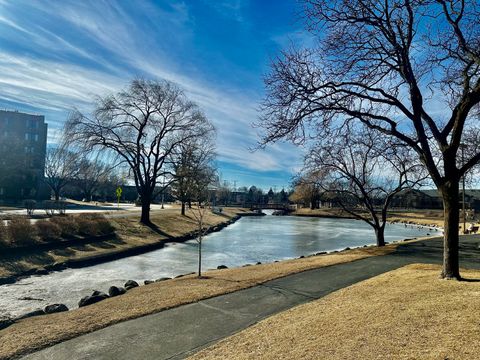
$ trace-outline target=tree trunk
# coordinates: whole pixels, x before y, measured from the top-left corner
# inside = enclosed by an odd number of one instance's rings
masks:
[[[60,198],[60,192],[59,190],[55,190],[54,193],[54,197],[56,202],[58,202]]]
[[[185,213],[185,202],[182,201],[181,204],[181,215],[183,215],[184,217]]]
[[[142,203],[141,217],[140,221],[142,224],[149,225],[151,224],[150,219],[150,209],[151,201],[150,199],[146,197],[142,197],[141,199]]]
[[[377,246],[380,247],[385,246],[385,241],[384,234],[385,226],[379,226],[381,227],[375,228],[376,242]]]
[[[443,198],[444,214],[444,246],[443,267],[441,275],[442,278],[451,279],[460,279],[459,266],[459,186],[459,181],[449,181],[440,189]]]
[[[202,235],[200,235],[199,242],[198,262],[198,277],[201,277],[201,270],[202,252]]]

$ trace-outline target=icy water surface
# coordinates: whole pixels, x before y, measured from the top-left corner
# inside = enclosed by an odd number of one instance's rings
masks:
[[[262,217],[245,217],[219,232],[208,235],[203,242],[203,269],[210,269],[222,264],[232,267],[243,265],[247,263],[265,262],[293,258],[322,251],[330,251],[371,244],[375,242],[374,233],[368,225],[358,220],[284,216],[282,217],[270,216]],[[16,283],[0,286],[0,314],[19,315],[52,303],[64,303],[70,308],[76,308],[79,299],[95,290],[107,292],[111,285],[123,286],[126,280],[131,279],[141,282],[146,279],[155,279],[166,276],[171,277],[197,270],[197,244],[195,240],[184,243],[172,243],[161,249],[147,253],[80,269],[70,269],[41,276],[34,276]],[[389,242],[402,239],[425,236],[429,233],[433,235],[440,232],[426,228],[409,227],[399,224],[387,225],[385,239]]]

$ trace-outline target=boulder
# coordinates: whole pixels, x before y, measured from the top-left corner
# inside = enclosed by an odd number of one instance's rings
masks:
[[[123,287],[111,286],[108,291],[110,297],[112,297],[124,294],[126,291]]]
[[[261,265],[262,263],[260,261],[255,264],[257,265]]]
[[[64,312],[69,310],[67,306],[63,304],[50,304],[52,305],[48,305],[44,308],[44,312],[47,314],[50,314],[55,313]]]
[[[108,298],[109,296],[104,293],[98,292],[93,292],[98,294],[93,294],[90,296],[86,296],[81,299],[78,304],[79,307],[83,307],[89,305],[99,302]]]
[[[5,316],[1,316],[0,319],[0,330],[1,330],[13,324],[14,322],[14,320],[10,318]]]
[[[216,269],[220,269],[218,270],[223,269],[227,269],[229,268],[225,265],[220,265],[216,267],[218,268]]]
[[[189,272],[191,273],[182,274],[175,276],[175,278],[179,278],[189,275],[195,274],[195,272]]]
[[[96,290],[93,291],[91,296],[107,296],[108,298],[108,295],[103,292]]]
[[[156,279],[155,282],[160,282],[172,279],[169,277],[161,277],[163,278]]]
[[[126,290],[130,290],[131,289],[139,286],[139,285],[136,281],[132,280],[128,280],[125,284],[124,286]]]
[[[145,280],[144,283],[144,285],[148,285],[154,283],[154,281],[152,280]]]
[[[35,270],[34,274],[37,275],[45,275],[49,274],[49,271],[47,269],[43,268],[39,268]]]
[[[16,321],[19,320],[27,318],[37,316],[44,315],[46,314],[44,310],[40,309],[38,309],[27,313],[20,316],[15,319]]]

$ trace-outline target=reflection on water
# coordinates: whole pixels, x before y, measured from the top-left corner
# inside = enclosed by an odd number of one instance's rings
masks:
[[[374,233],[370,227],[362,221],[343,219],[330,219],[324,218],[263,216],[265,217],[245,217],[221,231],[207,236],[203,243],[203,269],[215,268],[222,264],[232,267],[248,263],[267,262],[297,257],[323,251],[329,251],[375,243]],[[95,290],[107,291],[110,285],[122,286],[127,279],[141,281],[148,279],[155,279],[166,276],[171,277],[197,270],[197,244],[194,240],[184,243],[169,244],[163,249],[106,263],[80,269],[69,269],[43,276],[35,276],[12,284],[0,286],[0,314],[18,315],[52,303],[63,303],[71,308],[76,307],[79,299]],[[385,238],[389,241],[424,236],[431,230],[395,224],[387,226]]]

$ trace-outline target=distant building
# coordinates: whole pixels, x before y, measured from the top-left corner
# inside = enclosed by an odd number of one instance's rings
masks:
[[[399,193],[392,199],[391,206],[395,208],[414,209],[443,209],[443,203],[442,198],[438,190],[433,189],[423,190],[408,189]],[[465,189],[465,208],[478,211],[480,210],[480,189]],[[460,188],[459,195],[459,199],[460,207],[463,197],[462,191]]]
[[[5,200],[16,200],[30,198],[38,198],[41,192],[44,176],[46,150],[47,132],[47,127],[44,116],[28,114],[15,111],[10,111],[0,110],[0,199]]]

